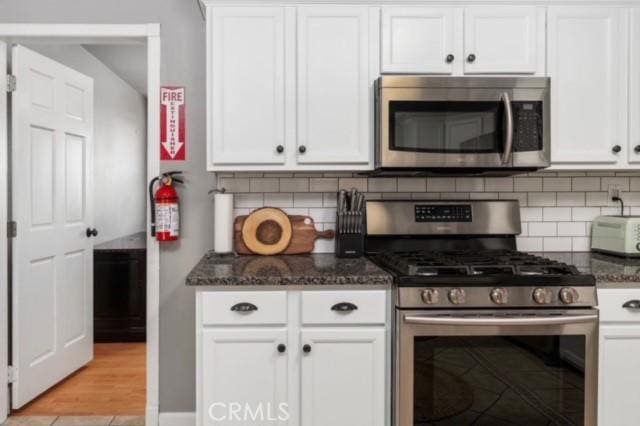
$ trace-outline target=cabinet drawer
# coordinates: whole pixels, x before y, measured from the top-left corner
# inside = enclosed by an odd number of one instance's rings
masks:
[[[287,321],[287,293],[283,291],[246,291],[242,292],[206,292],[201,294],[202,325],[284,325]]]
[[[386,316],[386,291],[310,291],[302,293],[302,324],[377,324],[384,325]]]
[[[640,289],[606,289],[598,291],[598,302],[600,313],[600,322],[636,322],[640,323],[640,309],[624,308],[623,305],[628,302],[635,301],[640,305]]]

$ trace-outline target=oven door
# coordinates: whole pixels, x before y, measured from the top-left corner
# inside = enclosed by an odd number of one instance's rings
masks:
[[[558,311],[554,310],[504,311],[503,312],[475,311],[398,311],[396,318],[396,342],[394,362],[394,400],[396,426],[491,424],[548,425],[595,425],[597,401],[597,310]]]

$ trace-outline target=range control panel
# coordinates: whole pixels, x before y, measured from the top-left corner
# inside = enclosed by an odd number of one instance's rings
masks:
[[[432,205],[415,205],[415,222],[472,222],[472,210],[471,205],[466,204],[455,204]]]

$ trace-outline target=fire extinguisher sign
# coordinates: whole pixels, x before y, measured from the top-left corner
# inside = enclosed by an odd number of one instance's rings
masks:
[[[160,95],[161,103],[161,160],[166,161],[180,161],[186,159],[186,112],[185,87],[161,87]]]

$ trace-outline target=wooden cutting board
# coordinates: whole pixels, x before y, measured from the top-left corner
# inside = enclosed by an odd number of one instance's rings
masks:
[[[310,216],[292,215],[289,217],[292,227],[292,237],[289,245],[284,252],[279,254],[304,254],[312,252],[315,244],[316,239],[321,238],[333,239],[335,235],[334,230],[320,231],[316,230],[314,221]],[[234,249],[237,254],[253,254],[243,242],[242,229],[244,222],[248,216],[237,216],[234,222]]]

